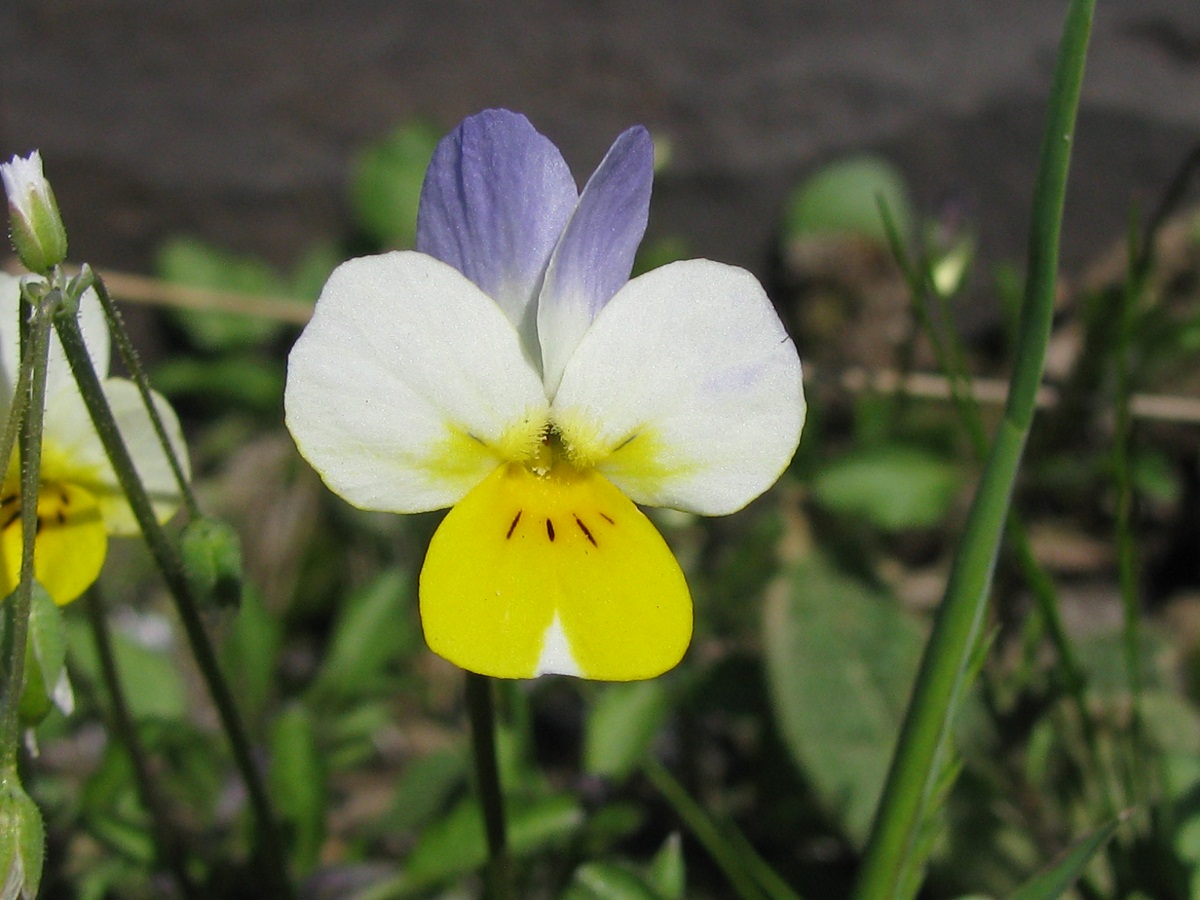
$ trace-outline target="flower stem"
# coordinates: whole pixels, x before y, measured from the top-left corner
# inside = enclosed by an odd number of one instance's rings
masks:
[[[1072,139],[1095,0],[1071,0],[1055,72],[1034,197],[1027,278],[1014,366],[1006,408],[978,487],[916,681],[868,844],[854,895],[859,900],[893,899],[907,885],[916,884],[913,851],[947,761],[947,736],[955,711],[965,691],[965,682],[985,614],[994,566],[1008,516],[1010,498],[1034,414],[1053,314],[1058,260],[1058,247]]]
[[[84,602],[94,638],[102,678],[110,699],[113,729],[123,743],[129,755],[139,795],[152,821],[156,844],[160,859],[173,875],[181,896],[190,900],[202,896],[187,873],[187,858],[183,843],[169,816],[163,799],[150,775],[149,758],[130,711],[120,679],[101,593],[93,586]]]
[[[188,519],[192,521],[201,517],[201,512],[191,484],[177,455],[177,449],[171,441],[153,399],[153,395],[146,375],[130,339],[119,310],[113,302],[105,284],[98,274],[89,266],[85,265],[80,274],[80,287],[90,286],[95,290],[99,298],[120,356],[138,390],[157,437],[167,459],[186,507]]]
[[[33,297],[23,289],[21,307],[23,312],[32,309],[33,313],[27,327],[22,327],[21,371],[18,379],[19,399],[25,403],[25,413],[19,420],[21,497],[27,499],[20,503],[22,538],[21,568],[16,592],[5,606],[4,648],[5,677],[0,689],[0,773],[15,771],[20,725],[19,708],[24,679],[26,646],[34,580],[34,547],[38,523],[36,499],[38,495],[50,322],[47,310],[61,301],[61,295],[56,290]]]
[[[149,498],[133,464],[88,353],[76,315],[61,313],[55,317],[54,324],[73,374],[99,436],[140,528],[146,544],[173,596],[192,651],[232,748],[234,759],[243,779],[257,824],[258,848],[268,883],[263,887],[267,895],[285,900],[293,896],[277,826],[263,781],[254,762],[251,745],[231,691],[221,672],[214,649],[205,630],[201,615],[177,549],[157,520]]]
[[[494,704],[491,679],[487,676],[466,672],[465,697],[471,728],[475,770],[488,847],[488,863],[485,875],[487,900],[509,900],[513,897],[510,864],[508,855],[503,793],[500,784],[496,753]]]

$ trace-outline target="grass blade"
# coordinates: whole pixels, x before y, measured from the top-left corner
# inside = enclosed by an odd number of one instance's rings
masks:
[[[1092,858],[1115,833],[1122,820],[1115,819],[1073,845],[1062,858],[1048,869],[1041,872],[1011,894],[1008,900],[1057,900],[1073,885]]]
[[[1069,7],[1053,83],[1034,196],[1027,276],[1014,367],[1006,407],[976,494],[920,670],[867,849],[855,894],[861,900],[891,898],[905,881],[913,841],[920,828],[931,786],[941,769],[943,740],[964,689],[964,676],[982,625],[996,557],[1005,526],[1011,494],[1036,406],[1052,318],[1060,233],[1072,139],[1095,0],[1074,0]]]

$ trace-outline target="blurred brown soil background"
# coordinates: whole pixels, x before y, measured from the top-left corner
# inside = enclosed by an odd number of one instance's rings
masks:
[[[7,0],[0,1],[0,155],[42,150],[70,229],[73,256],[106,266],[145,271],[163,238],[185,233],[287,265],[313,241],[346,232],[346,174],[354,151],[410,117],[424,117],[443,129],[487,105],[522,110],[559,145],[581,178],[622,128],[639,121],[672,145],[671,166],[658,182],[650,234],[684,234],[692,252],[762,270],[786,190],[818,164],[847,151],[878,150],[902,167],[925,210],[950,198],[979,224],[985,260],[1018,258],[1023,246],[1040,123],[1065,3],[1036,0],[965,4],[954,0],[673,0],[538,0],[504,3],[463,0]],[[1085,89],[1066,230],[1066,264],[1077,268],[1124,232],[1132,199],[1151,201],[1200,133],[1200,4],[1187,0],[1108,0],[1100,4]]]

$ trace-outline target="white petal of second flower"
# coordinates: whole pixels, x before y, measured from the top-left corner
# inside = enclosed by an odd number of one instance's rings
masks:
[[[516,329],[497,305],[456,269],[423,253],[395,252],[348,261],[334,271],[320,296],[313,318],[290,353],[285,397],[286,421],[299,449],[334,491],[361,508],[398,512],[429,510],[452,505],[505,460],[533,451],[546,421],[547,404],[539,376],[523,355]]]
[[[587,331],[567,366],[554,401],[552,416],[568,449],[582,463],[590,463],[637,502],[717,516],[738,510],[770,486],[788,465],[797,446],[805,414],[800,363],[794,347],[759,282],[745,270],[706,260],[691,260],[662,267],[629,282],[612,299]]]

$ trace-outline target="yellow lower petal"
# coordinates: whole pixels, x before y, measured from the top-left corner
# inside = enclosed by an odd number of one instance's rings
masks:
[[[427,643],[434,651],[464,669],[496,677],[525,678],[549,671],[603,680],[626,681],[653,677],[675,666],[687,648],[692,630],[692,604],[684,576],[666,543],[648,519],[617,488],[593,470],[580,471],[560,462],[546,475],[537,475],[518,463],[501,466],[450,510],[431,541],[420,578],[420,609]]]
[[[57,604],[62,605],[78,598],[98,577],[107,552],[107,533],[95,498],[87,490],[71,484],[53,483],[44,485],[38,496],[38,529],[35,542],[34,563],[35,576]],[[22,544],[19,495],[7,493],[0,501],[0,597],[8,596],[15,588],[19,580]]]

